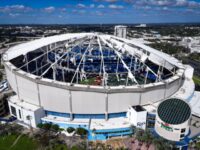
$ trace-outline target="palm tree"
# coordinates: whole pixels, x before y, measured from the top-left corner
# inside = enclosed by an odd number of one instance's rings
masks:
[[[148,129],[146,129],[144,133],[144,141],[148,144],[152,143],[154,137],[153,136],[150,130]]]
[[[155,138],[154,138],[153,142],[156,148],[156,150],[167,150],[171,149],[171,143],[164,139],[159,137]]]
[[[147,150],[149,147],[149,146],[152,142],[154,137],[153,136],[149,129],[146,129],[143,134],[142,140],[143,138],[143,140],[146,144]]]
[[[135,135],[136,133],[135,138],[139,141],[144,141],[144,136],[143,138],[144,132],[142,129],[138,128],[136,128],[136,132]]]
[[[130,128],[132,132],[132,135],[135,136],[136,134],[136,130],[137,130],[136,126],[132,125],[131,124]]]
[[[196,149],[200,150],[200,142],[197,142],[195,145],[195,147]]]
[[[95,137],[95,141],[96,141],[96,131],[95,127],[92,131],[92,136],[94,136]]]
[[[92,137],[94,137],[95,139],[95,146],[96,148],[96,129],[94,127],[92,130]]]

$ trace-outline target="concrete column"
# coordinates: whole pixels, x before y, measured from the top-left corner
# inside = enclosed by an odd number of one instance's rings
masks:
[[[25,56],[27,68],[27,72],[29,72],[29,66],[27,54]]]
[[[65,77],[64,68],[62,66],[62,74],[63,82],[65,82]]]
[[[165,82],[165,86],[164,95],[164,100],[166,97],[166,93],[167,95],[166,91],[167,93],[168,83],[169,82]]]
[[[53,74],[53,80],[56,81],[56,74],[55,70],[56,70],[55,66],[52,66]]]
[[[72,95],[70,90],[69,93],[69,100],[70,114],[70,119],[72,122],[73,118],[72,105]]]
[[[37,90],[38,96],[39,105],[41,108],[41,101],[39,88],[39,84],[36,82],[37,86]]]
[[[38,74],[38,69],[37,60],[35,60],[36,73],[37,76]]]
[[[19,100],[20,100],[20,96],[18,84],[16,73],[14,73],[15,75],[15,79],[17,91],[17,95]],[[14,71],[16,71],[15,69]]]
[[[145,84],[146,84],[149,71],[147,68],[147,72],[145,78]]]
[[[140,106],[141,105],[142,95],[142,91],[140,91],[139,102]]]
[[[108,93],[106,93],[105,96],[105,120],[106,120],[110,119],[108,117]]]
[[[49,48],[50,47],[46,46],[46,52],[47,62],[48,60],[48,54]]]

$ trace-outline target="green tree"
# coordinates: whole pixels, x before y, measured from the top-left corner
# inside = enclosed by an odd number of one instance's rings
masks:
[[[43,128],[43,124],[42,123],[38,123],[40,124],[37,124],[38,129],[39,128]]]
[[[57,124],[53,124],[52,126],[51,124],[51,129],[52,129],[56,132],[60,131],[59,130],[59,126]]]
[[[67,130],[68,133],[71,133],[75,131],[76,130],[72,127],[68,127]]]
[[[43,125],[43,129],[48,130],[50,130],[52,125],[49,123],[44,123]]]
[[[81,128],[77,128],[76,131],[76,133],[82,137],[86,136],[88,132],[86,129],[79,127]]]

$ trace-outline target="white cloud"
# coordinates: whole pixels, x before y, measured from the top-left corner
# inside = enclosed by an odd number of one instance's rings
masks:
[[[76,7],[81,8],[85,8],[87,7],[83,4],[80,3],[76,5],[78,6]]]
[[[191,8],[200,8],[200,2],[189,0],[135,0],[134,5],[135,6],[142,7],[147,6],[151,6],[164,7],[162,8],[167,7],[176,7]]]
[[[20,15],[19,13],[9,13],[9,16],[14,17],[16,17]]]
[[[99,2],[103,2],[114,3],[118,1],[119,0],[95,0],[93,1]]]
[[[119,1],[117,0],[104,0],[104,1],[112,3]]]
[[[90,4],[90,8],[94,8],[96,6],[94,4]]]
[[[60,8],[59,10],[62,12],[66,12],[68,10],[65,8]]]
[[[83,9],[79,10],[75,9],[71,11],[76,14],[81,14],[81,15],[86,13],[86,10]]]
[[[109,8],[114,9],[121,9],[125,8],[121,5],[116,5],[112,4],[108,6]]]
[[[101,4],[96,7],[98,8],[105,8],[105,6]]]
[[[194,8],[200,7],[200,3],[195,1],[188,1],[188,6]]]
[[[136,0],[124,0],[124,2],[128,3],[132,3]]]
[[[105,15],[104,14],[104,13],[100,11],[96,11],[96,15],[101,16]]]
[[[13,5],[11,6],[10,7],[10,8],[17,9],[24,9],[26,7],[23,5]]]
[[[81,14],[85,14],[87,12],[84,10],[80,10],[79,13]]]
[[[151,0],[150,3],[150,4],[158,6],[168,6],[174,3],[172,2],[174,1],[168,0]]]
[[[151,9],[151,7],[149,6],[145,6],[144,9],[147,10]]]
[[[177,0],[175,5],[178,6],[187,6],[188,2],[185,0]]]
[[[168,7],[163,7],[163,10],[166,10],[164,11],[168,10]]]
[[[10,12],[27,12],[32,10],[32,8],[24,6],[25,5],[6,5],[8,6],[4,6],[0,7],[0,12],[5,12],[3,13]]]
[[[44,11],[48,13],[51,13],[55,11],[55,7],[51,6],[49,7],[44,8]]]

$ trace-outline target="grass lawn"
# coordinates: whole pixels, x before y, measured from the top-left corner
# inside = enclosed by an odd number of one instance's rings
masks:
[[[25,135],[22,135],[21,137],[16,144],[17,145],[15,145],[11,148],[12,145],[17,138],[19,136],[15,135],[10,135],[6,136],[0,136],[0,150],[36,150],[38,146],[37,142],[36,142],[32,139],[31,139]]]
[[[200,85],[200,77],[197,76],[193,76],[193,79],[194,83]]]
[[[4,136],[0,136],[0,150],[36,150],[38,149],[40,144],[36,141],[33,139],[32,139],[25,135],[22,135],[17,142],[13,147],[11,147],[17,138],[19,136],[15,134],[11,134],[11,135]],[[58,146],[57,144],[53,150],[68,150],[67,146],[63,144],[58,144]]]
[[[67,146],[63,144],[59,144],[61,145],[55,145],[57,146],[53,149],[56,150],[68,150]]]
[[[9,148],[13,143],[16,139],[17,137],[17,135],[11,135],[7,136],[0,136],[0,149],[3,150],[8,150]]]
[[[38,143],[34,140],[30,138],[25,135],[23,135],[16,144],[16,145],[11,148],[10,150],[36,150],[38,147]]]

